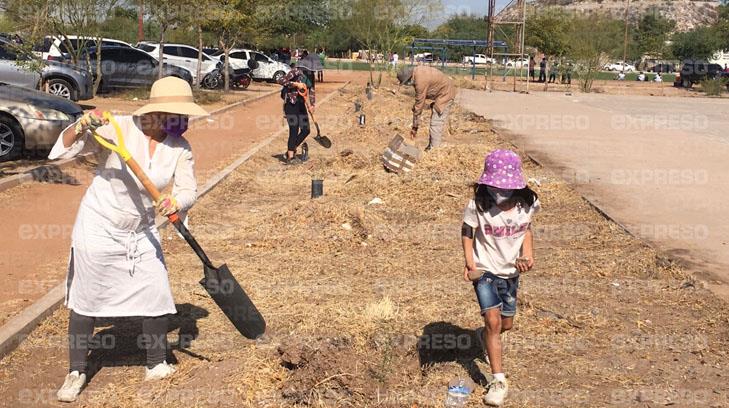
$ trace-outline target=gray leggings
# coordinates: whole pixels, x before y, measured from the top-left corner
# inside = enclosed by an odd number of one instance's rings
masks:
[[[87,370],[87,359],[90,345],[94,345],[93,336],[95,318],[78,314],[74,311],[71,311],[68,331],[70,367],[69,372],[76,371],[84,374]],[[147,367],[152,368],[166,360],[167,346],[167,333],[169,322],[167,315],[156,317],[144,317],[142,325],[142,330],[143,334],[140,342],[145,344],[147,352]]]

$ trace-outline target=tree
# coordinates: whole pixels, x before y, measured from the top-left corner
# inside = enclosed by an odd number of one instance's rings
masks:
[[[61,39],[64,50],[69,56],[73,64],[78,64],[83,57],[89,67],[91,62],[87,49],[90,42],[97,48],[96,77],[94,88],[94,93],[98,88],[103,76],[101,68],[101,45],[104,20],[118,4],[120,0],[6,0],[3,4],[3,8],[9,17],[18,23],[18,30],[26,33],[26,41],[30,44],[34,44],[42,40],[45,35],[51,35]],[[69,39],[70,34],[80,36],[81,40],[73,42]]]
[[[164,74],[163,66],[164,62],[163,51],[167,33],[169,29],[177,26],[180,22],[184,20],[183,12],[185,4],[185,0],[148,0],[146,6],[152,21],[155,22],[159,29],[158,41],[159,45],[158,59],[159,63],[158,79],[162,78]]]
[[[620,54],[622,49],[624,23],[606,16],[596,14],[585,17],[576,17],[571,22],[570,36],[572,40],[571,49],[569,54],[576,62],[575,66],[581,89],[585,92],[590,92],[595,75],[606,62],[610,58]]]
[[[388,63],[386,56],[394,50],[399,50],[407,44],[407,28],[414,24],[420,24],[443,7],[439,0],[344,0],[342,6],[351,10],[351,15],[346,20],[352,33],[362,47],[367,50],[370,73],[370,83],[377,88],[382,80],[382,69]],[[374,71],[376,67],[380,72],[377,81],[374,80]]]
[[[206,28],[217,36],[219,45],[224,53],[224,77],[225,81],[224,90],[227,92],[230,88],[230,79],[228,73],[230,65],[229,60],[229,53],[241,40],[246,35],[250,36],[257,26],[256,17],[256,0],[211,0],[210,7],[210,15],[206,22]]]
[[[714,26],[714,29],[719,40],[719,49],[725,50],[729,50],[729,4],[725,3],[717,7],[717,20]]]
[[[722,47],[722,40],[718,37],[715,29],[710,27],[701,27],[687,32],[674,34],[673,39],[673,43],[671,49],[674,56],[681,60],[707,60],[711,58],[717,50]]]
[[[637,27],[633,30],[633,36],[632,40],[635,45],[631,54],[634,59],[638,59],[647,54],[663,57],[670,54],[670,49],[666,44],[671,32],[675,29],[676,21],[661,16],[656,10],[652,10],[643,16],[639,22]]]
[[[565,11],[555,8],[549,8],[539,13],[529,13],[526,20],[525,37],[525,45],[534,47],[540,51],[547,55],[561,57],[569,52],[572,40],[571,36],[572,24],[572,19]]]

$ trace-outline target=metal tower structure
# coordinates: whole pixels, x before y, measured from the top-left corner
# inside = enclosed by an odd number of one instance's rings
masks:
[[[515,58],[516,60],[511,68],[514,70],[513,77],[513,91],[517,91],[517,78],[516,71],[517,60],[519,63],[519,77],[522,78],[524,71],[524,59],[528,60],[528,56],[525,50],[524,42],[526,17],[526,0],[511,0],[500,12],[496,13],[496,0],[488,0],[488,13],[486,18],[487,26],[487,42],[489,45],[487,52],[489,57],[497,61],[504,59]],[[504,37],[510,46],[506,52],[498,52],[493,45],[494,40],[497,33]],[[493,63],[487,73],[487,82],[489,89],[493,88]],[[505,25],[513,27],[513,31],[507,32],[502,29]],[[528,92],[529,82],[528,70],[527,72],[526,79],[526,92]],[[512,70],[505,67],[504,78]],[[499,15],[509,10],[508,17],[503,17]]]

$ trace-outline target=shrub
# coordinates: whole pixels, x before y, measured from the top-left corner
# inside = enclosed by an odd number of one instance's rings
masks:
[[[715,79],[709,79],[701,81],[701,86],[704,93],[708,96],[719,96],[725,91],[727,84],[727,80],[723,78],[717,78]]]

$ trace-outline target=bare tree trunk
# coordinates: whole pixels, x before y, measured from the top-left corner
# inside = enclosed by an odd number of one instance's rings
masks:
[[[225,80],[224,90],[226,93],[230,91],[230,87],[229,64],[229,54],[230,48],[224,48],[225,61],[224,62],[224,82]]]
[[[93,97],[97,94],[101,83],[103,74],[101,69],[102,63],[101,64],[102,44],[102,38],[97,36],[96,41],[96,78],[94,83],[93,92]],[[90,57],[86,52],[86,57],[87,67],[91,68]]]
[[[198,47],[199,53],[198,53],[197,76],[198,79],[194,85],[196,88],[200,88],[202,81],[201,77],[202,73],[203,50],[203,35],[202,26],[198,24],[197,28],[198,38]]]
[[[164,61],[163,52],[165,37],[165,32],[167,28],[166,25],[161,25],[160,28],[159,51],[158,55],[159,61],[158,79],[163,78],[164,74]]]

